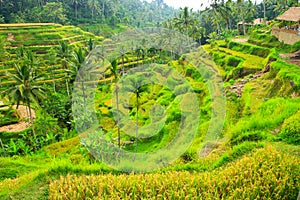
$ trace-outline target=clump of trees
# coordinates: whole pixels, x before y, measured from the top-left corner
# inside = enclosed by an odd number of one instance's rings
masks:
[[[136,0],[128,0],[124,1],[116,0],[64,0],[60,1],[48,0],[29,1],[19,0],[2,0],[0,3],[0,22],[9,23],[38,22],[52,22],[64,24],[69,22],[74,24],[85,23],[107,23],[113,25],[120,23],[136,26],[140,26],[149,22],[150,23],[155,24],[173,15],[174,9],[168,6],[161,0],[156,0],[151,2]]]

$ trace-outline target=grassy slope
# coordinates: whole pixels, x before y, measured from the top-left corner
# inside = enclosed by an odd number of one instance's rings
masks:
[[[252,180],[254,185],[258,184],[257,179],[245,179],[242,172],[235,171],[237,165],[242,167],[249,164],[249,167],[254,166],[257,160],[263,157],[264,165],[269,166],[268,162],[273,162],[273,156],[268,156],[267,153],[261,157],[254,157],[262,153],[252,153],[258,148],[264,148],[264,152],[271,152],[275,157],[280,154],[280,157],[285,159],[284,163],[294,161],[299,163],[300,151],[300,146],[291,145],[281,142],[277,135],[286,119],[295,114],[300,108],[300,104],[299,99],[289,99],[291,92],[283,94],[285,98],[277,98],[278,94],[271,91],[287,88],[288,84],[285,80],[292,76],[297,81],[300,74],[288,73],[284,73],[285,67],[281,68],[282,65],[275,65],[276,70],[268,73],[259,79],[250,82],[246,85],[242,98],[238,99],[228,100],[228,115],[224,135],[228,139],[228,143],[219,144],[207,158],[196,158],[194,153],[191,157],[192,161],[188,162],[182,158],[178,160],[172,165],[163,170],[166,171],[172,170],[180,171],[185,170],[197,172],[191,176],[194,177],[209,176],[214,185],[216,180],[220,188],[228,184],[228,188],[222,188],[222,193],[237,186],[237,182],[233,183],[226,183],[215,179],[221,176],[231,177],[231,173],[238,177],[241,182],[248,180]],[[60,175],[64,176],[69,173],[77,175],[83,175],[104,173],[108,172],[117,173],[110,169],[90,159],[84,150],[80,148],[78,138],[48,146],[39,155],[22,157],[6,158],[0,158],[0,168],[3,173],[2,178],[9,178],[0,182],[0,198],[6,199],[13,198],[19,199],[23,198],[28,199],[47,199],[49,192],[49,183],[54,180],[58,180]],[[222,47],[220,52],[236,56],[243,58],[249,67],[259,70],[264,66],[257,65],[253,66],[252,56],[247,54]],[[284,185],[278,189],[291,191],[291,196],[281,196],[281,199],[295,198],[300,188],[299,185],[290,186],[279,183],[283,180],[270,178],[261,181],[269,181],[267,180],[279,181],[277,185]],[[108,112],[110,104],[105,101],[111,97],[99,94],[103,99],[97,104],[101,107],[100,111],[110,119]],[[55,182],[52,186],[51,194],[56,195],[60,190],[54,188],[57,186]],[[274,81],[279,73],[280,85],[273,88]],[[292,174],[296,176],[299,171],[299,165],[295,165]],[[178,177],[183,176],[189,178],[189,174],[178,174]],[[144,145],[143,149],[149,147],[152,143]],[[110,176],[103,175],[99,178],[105,179]],[[211,188],[212,192],[218,192],[217,188]],[[283,177],[288,177],[282,168]],[[263,61],[263,58],[255,57],[254,59]],[[218,69],[226,70],[219,66],[214,66]],[[131,180],[139,177],[132,175]],[[275,168],[268,173],[273,174],[276,167]],[[275,151],[270,145],[276,148],[278,152]],[[199,174],[199,172],[205,172],[205,175]],[[292,158],[288,154],[297,156]],[[274,186],[274,183],[270,183],[269,186]],[[203,183],[200,187],[209,183]],[[250,188],[249,193],[254,192]],[[245,167],[243,172],[249,168]],[[205,49],[209,50],[208,45]],[[168,179],[171,175],[164,178]],[[109,126],[103,122],[103,125]],[[104,101],[103,105],[99,104]],[[167,97],[167,93],[163,94]]]
[[[103,37],[96,36],[91,33],[84,31],[77,27],[71,26],[64,26],[57,24],[50,24],[4,24],[0,25],[0,38],[6,39],[9,33],[14,34],[14,40],[7,42],[5,48],[9,54],[5,58],[1,58],[0,66],[0,79],[3,86],[10,83],[10,80],[6,80],[5,72],[13,70],[13,60],[15,57],[15,51],[17,47],[24,46],[26,49],[31,50],[36,53],[38,59],[37,63],[39,68],[42,72],[46,74],[46,78],[43,82],[48,83],[54,81],[61,82],[66,75],[65,71],[60,67],[60,61],[54,59],[50,59],[50,50],[57,47],[61,41],[65,41],[73,47],[80,46],[86,46],[89,39],[93,40],[96,45],[103,40]],[[54,77],[50,74],[50,69],[54,70],[53,71]]]

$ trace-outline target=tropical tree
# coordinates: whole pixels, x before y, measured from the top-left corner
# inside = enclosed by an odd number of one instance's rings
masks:
[[[124,63],[125,65],[125,58],[127,61],[128,57],[127,55],[126,55],[128,51],[126,47],[127,46],[122,45],[119,49],[118,51],[120,58],[121,56],[122,71],[122,76],[124,76],[125,72],[125,68]]]
[[[87,4],[91,11],[92,19],[94,19],[94,15],[99,13],[100,12],[99,7],[99,1],[97,0],[87,0]]]
[[[185,32],[187,41],[189,41],[189,26],[193,25],[195,21],[195,19],[192,13],[192,9],[190,9],[187,7],[182,8],[184,9],[180,8],[180,12],[179,16],[175,17],[175,27],[176,27],[180,30],[181,30]]]
[[[253,20],[253,15],[255,11],[254,5],[253,4],[251,0],[237,0],[237,10],[241,17],[242,21],[243,30],[243,34],[246,35],[246,28],[245,23],[250,20],[249,19]]]
[[[117,115],[117,121],[118,137],[118,144],[119,150],[121,147],[121,142],[120,127],[119,104],[119,99],[118,92],[119,90],[118,81],[120,77],[119,75],[118,68],[117,60],[115,59],[114,58],[111,62],[111,63],[108,68],[113,76],[114,77],[115,87],[114,91],[116,96]]]
[[[73,66],[73,73],[74,71],[73,75],[76,75],[77,71],[79,70],[81,66],[84,62],[86,58],[86,53],[80,46],[79,48],[74,50],[72,55],[73,55],[72,65],[70,66]]]
[[[139,115],[138,115],[140,104],[139,105],[139,100],[141,96],[141,94],[147,91],[148,89],[147,85],[145,84],[144,83],[144,78],[143,80],[140,76],[136,76],[134,77],[130,77],[129,82],[130,80],[129,84],[128,84],[124,86],[126,90],[135,94],[135,98],[136,102],[135,106],[136,110],[136,136],[135,141],[136,139],[135,154],[136,154],[138,146],[138,127],[139,129],[138,121]]]
[[[70,78],[68,66],[69,64],[70,55],[70,51],[68,43],[64,41],[61,41],[59,44],[58,49],[56,51],[59,58],[61,62],[61,64],[66,73],[65,82],[66,80],[66,87],[68,96],[70,96],[69,85],[69,80]]]
[[[92,39],[90,38],[87,45],[88,45],[88,51],[91,52],[94,48],[94,43]]]
[[[29,65],[21,64],[23,65],[16,64],[14,67],[14,72],[12,73],[7,73],[7,77],[8,77],[14,81],[9,88],[4,91],[2,95],[8,97],[12,104],[16,104],[18,109],[21,102],[25,104],[26,104],[27,107],[29,112],[29,116],[30,124],[34,125],[33,124],[32,114],[31,110],[32,104],[38,105],[39,100],[43,98],[44,96],[44,90],[42,86],[38,84],[38,80],[39,82],[42,78],[41,76],[37,74],[35,69],[33,66]],[[35,134],[33,126],[32,126],[34,135],[35,137]]]
[[[75,13],[76,20],[78,20],[78,8],[80,1],[78,0],[71,0],[70,3],[72,3],[74,5]]]

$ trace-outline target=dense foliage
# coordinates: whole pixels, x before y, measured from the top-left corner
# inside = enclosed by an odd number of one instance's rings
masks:
[[[281,42],[269,33],[274,23],[246,28],[245,24],[258,17],[270,20],[298,2],[292,1],[265,0],[258,5],[251,1],[211,0],[209,7],[199,12],[186,7],[175,10],[166,5],[162,0],[147,1],[133,0],[64,0],[60,1],[48,0],[1,0],[0,5],[0,23],[18,23],[0,25],[0,199],[174,199],[296,199],[300,189],[300,129],[300,68],[283,57],[299,50],[300,42],[290,45]],[[146,174],[130,174],[116,171],[104,163],[109,148],[114,146],[113,159],[119,158],[116,153],[123,151],[127,153],[150,154],[165,147],[178,136],[177,132],[181,127],[180,135],[188,134],[188,128],[183,128],[190,120],[190,110],[199,110],[200,117],[196,126],[191,126],[195,132],[191,145],[171,163],[160,170]],[[118,36],[118,45],[112,47],[112,39],[106,38],[134,27],[157,26],[165,27],[182,33],[180,40],[191,37],[196,41],[188,41],[187,45],[196,49],[180,56],[163,48],[170,42],[179,39],[171,36],[162,41],[158,34],[151,35],[149,46],[144,39],[140,44],[128,43]],[[99,80],[77,82],[76,77],[84,62],[91,57],[96,46],[102,61],[105,54],[114,49],[118,55],[108,56]],[[86,110],[88,100],[96,111],[96,125],[103,137],[97,137],[87,140],[79,136],[76,128],[86,127],[92,118],[89,112],[74,112],[74,103],[80,102]],[[214,118],[223,110],[226,115],[225,121],[216,121],[224,127],[215,140],[205,140]],[[131,73],[138,65],[149,66],[146,73]],[[222,108],[216,103],[224,92],[227,98]],[[196,94],[197,104],[185,94],[192,91]],[[87,85],[95,85],[95,94],[87,89]],[[100,160],[94,159],[94,147],[100,155]],[[127,85],[117,84],[127,78],[131,81]],[[80,86],[82,93],[75,94],[76,84]],[[26,115],[18,110],[17,106],[25,108]],[[19,131],[13,131],[21,124],[26,125]],[[220,84],[223,91],[212,90]],[[238,34],[251,36],[233,38]],[[162,163],[167,159],[163,157],[158,161]],[[154,80],[164,84],[147,82]],[[29,23],[25,22],[52,22],[48,23]],[[164,155],[175,153],[169,150]],[[99,74],[98,68],[92,74]],[[211,79],[219,81],[212,84]],[[198,69],[193,63],[199,64]]]
[[[174,10],[166,5],[163,1],[153,1],[149,3],[146,1],[141,2],[140,0],[117,0],[113,1],[101,0],[65,0],[61,1],[47,0],[40,1],[10,0],[2,0],[0,8],[0,21],[7,23],[41,22],[52,22],[64,24],[70,22],[74,24],[85,23],[107,23],[113,25],[120,23],[127,24],[134,26],[142,26],[148,23],[155,25],[173,14]]]

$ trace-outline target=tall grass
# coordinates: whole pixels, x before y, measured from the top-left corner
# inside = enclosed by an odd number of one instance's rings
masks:
[[[116,176],[111,174],[103,175],[80,176],[68,175],[50,184],[50,199],[142,199],[296,199],[300,186],[300,158],[277,152],[274,148],[268,147],[256,152],[250,156],[246,157],[235,163],[211,173],[172,172],[149,174],[124,174]]]
[[[259,130],[270,130],[274,129],[278,127],[283,123],[285,119],[291,116],[300,109],[300,99],[292,99],[276,98],[267,101],[260,106],[257,112],[247,117],[242,118],[230,131],[232,140],[239,136],[242,133]]]

